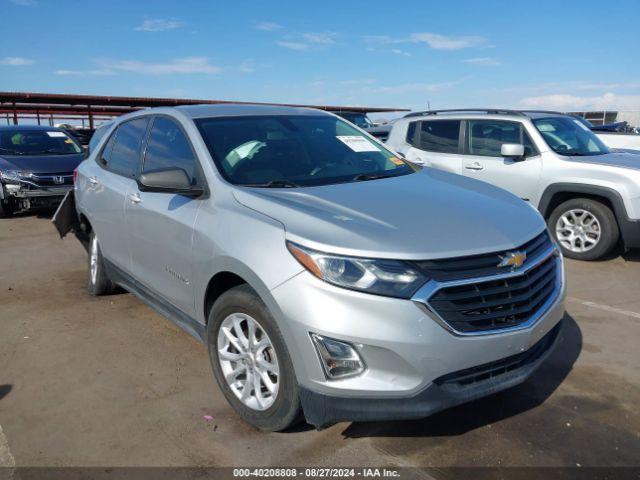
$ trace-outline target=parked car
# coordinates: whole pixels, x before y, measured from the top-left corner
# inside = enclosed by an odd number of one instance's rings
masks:
[[[352,125],[327,112],[304,108],[240,105],[209,105],[151,109],[127,115],[116,120],[86,161],[79,166],[74,194],[67,197],[53,219],[62,236],[72,227],[88,244],[88,289],[94,296],[109,292],[117,283],[207,344],[214,375],[227,401],[248,423],[266,430],[284,430],[303,416],[317,428],[342,420],[377,420],[416,418],[521,384],[540,365],[558,340],[565,288],[562,258],[540,214],[510,193],[484,183],[406,162]]]
[[[626,153],[611,153],[608,147],[585,126],[572,116],[549,112],[527,112],[504,110],[455,110],[412,113],[395,123],[387,143],[390,147],[403,154],[408,160],[487,182],[510,191],[535,206],[547,221],[551,232],[566,256],[583,260],[593,260],[601,258],[611,251],[620,239],[626,248],[640,247],[640,163],[637,156]]]
[[[366,113],[362,112],[358,112],[342,110],[330,112],[343,118],[357,126],[362,129],[366,130],[375,126],[371,120]]]
[[[380,141],[385,142],[388,138],[390,132],[395,122],[395,119],[386,123],[369,128],[366,129],[367,133],[379,139]]]
[[[60,129],[42,126],[0,126],[0,217],[37,208],[55,207],[69,190],[73,188],[73,171],[84,158],[83,150],[76,140]]]
[[[581,123],[594,132],[599,139],[613,151],[633,153],[640,154],[640,133],[637,128],[630,127],[627,122],[619,122],[612,124],[608,124],[600,126],[595,126],[588,120],[578,115],[571,115]]]

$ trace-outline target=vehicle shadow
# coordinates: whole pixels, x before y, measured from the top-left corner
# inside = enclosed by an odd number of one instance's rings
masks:
[[[561,339],[554,351],[537,371],[524,384],[496,394],[440,412],[424,419],[409,421],[397,421],[362,423],[352,423],[342,433],[346,438],[378,437],[430,437],[457,436],[530,410],[544,403],[566,378],[580,354],[582,347],[582,333],[574,319],[569,315],[565,315]]]
[[[0,400],[1,400],[10,393],[13,387],[9,384],[3,384],[1,385],[0,386]]]
[[[629,262],[640,262],[640,249],[634,249],[626,252],[622,254],[622,258],[626,261]]]

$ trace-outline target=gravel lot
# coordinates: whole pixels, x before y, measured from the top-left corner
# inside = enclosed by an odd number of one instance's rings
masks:
[[[211,374],[205,347],[127,293],[94,299],[85,292],[86,254],[73,236],[60,241],[48,218],[34,215],[0,220],[0,465],[35,466],[239,466],[298,465],[357,466],[368,465],[407,466],[631,466],[640,464],[640,261],[638,251],[600,263],[567,262],[569,293],[563,343],[530,381],[520,387],[414,422],[342,423],[319,432],[305,426],[288,433],[260,433],[238,419],[219,392]],[[212,415],[213,422],[204,421],[203,415]]]

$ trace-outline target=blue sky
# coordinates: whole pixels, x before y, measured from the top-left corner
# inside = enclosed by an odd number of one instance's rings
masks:
[[[402,107],[424,109],[429,101],[433,108],[487,106],[574,109],[640,109],[640,0],[618,0],[614,2],[584,0],[492,1],[322,1],[132,1],[0,0],[3,40],[0,44],[0,90],[115,95],[181,97],[235,100]]]

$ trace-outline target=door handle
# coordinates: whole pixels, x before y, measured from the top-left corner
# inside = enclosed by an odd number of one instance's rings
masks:
[[[94,176],[92,176],[88,178],[88,182],[92,185],[94,186],[98,184],[99,183],[96,177]]]
[[[142,199],[138,193],[133,193],[135,194],[129,194],[128,197],[129,201],[134,204],[136,204],[140,203]]]
[[[466,169],[479,171],[484,169],[484,166],[482,165],[478,162],[475,162],[471,164],[466,164],[465,167]]]

